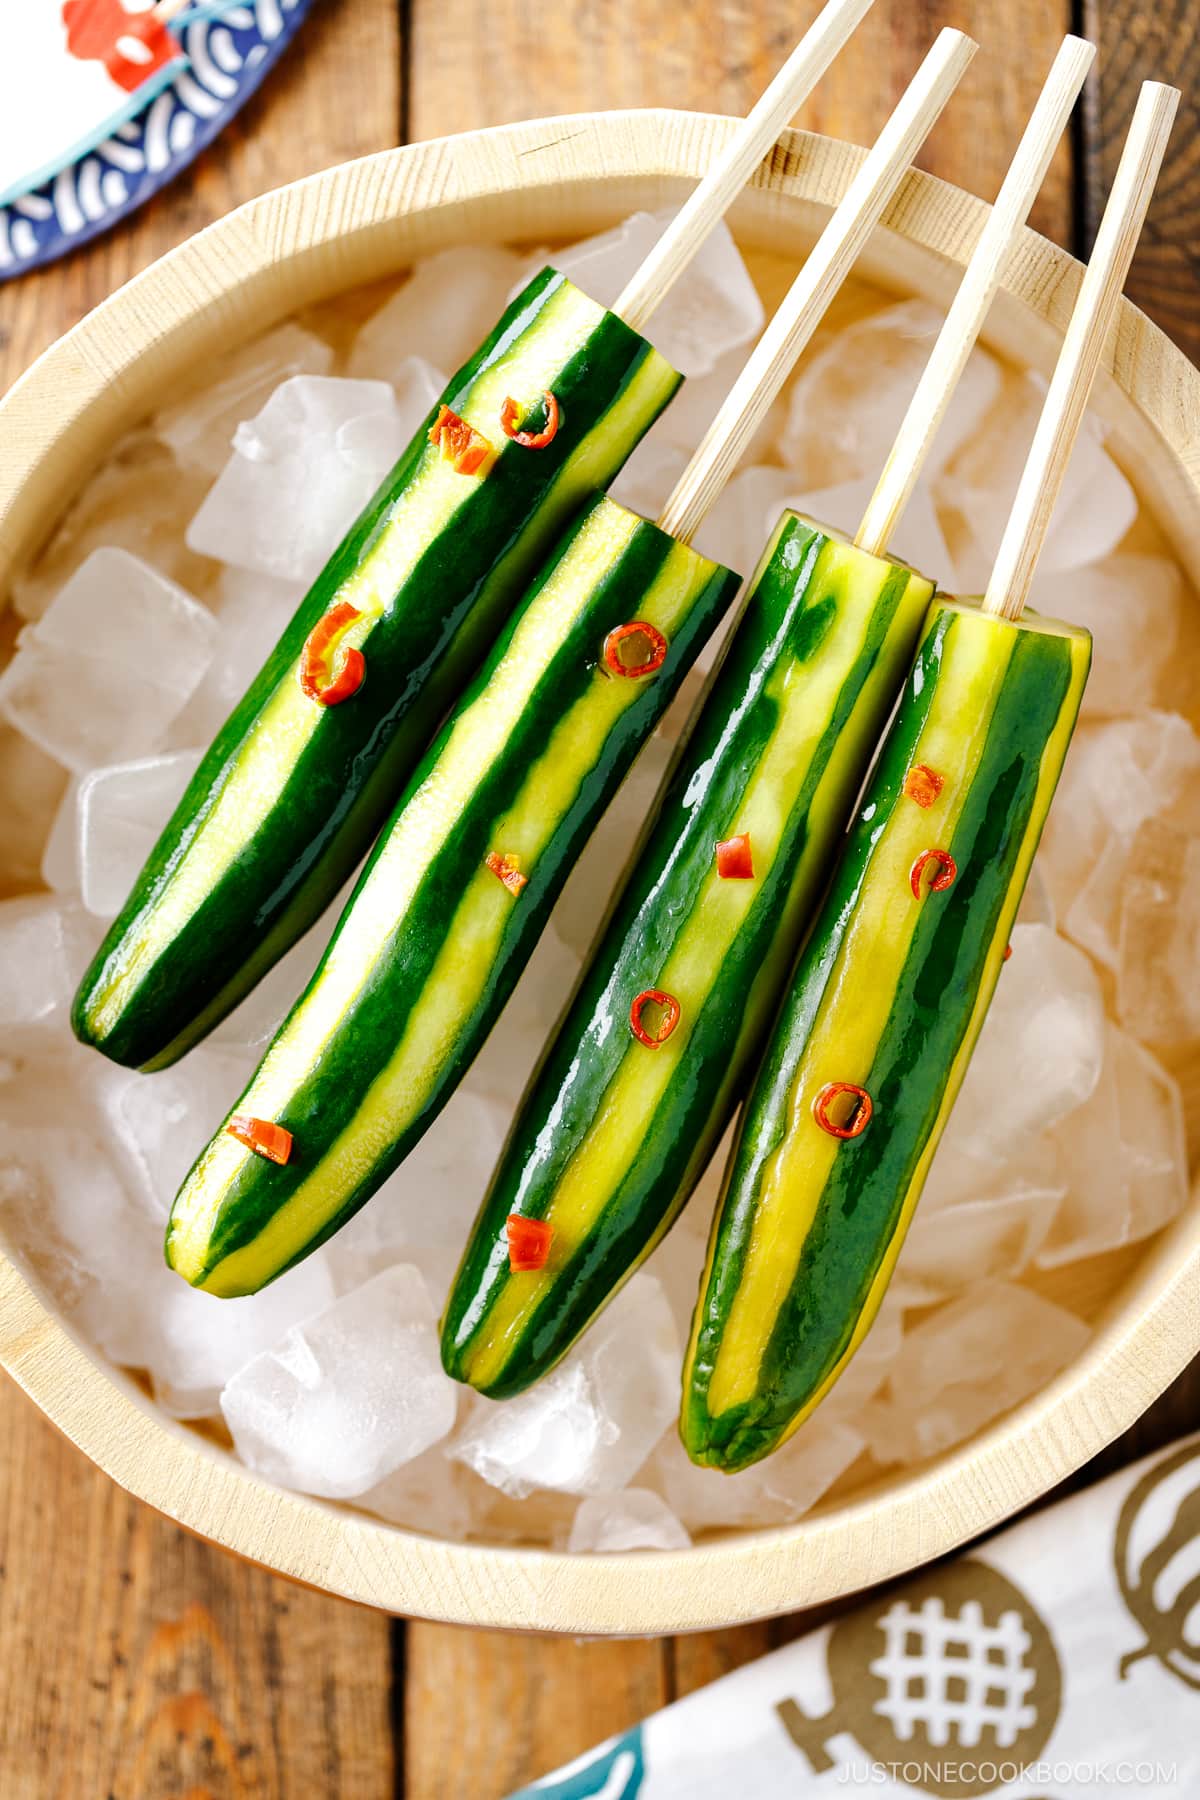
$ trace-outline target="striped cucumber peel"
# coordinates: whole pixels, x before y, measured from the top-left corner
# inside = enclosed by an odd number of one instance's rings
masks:
[[[876,1314],[999,976],[1009,936],[1077,717],[1092,653],[1089,635],[1065,624],[1028,618],[1016,625],[939,598],[935,602],[910,676],[747,1104],[714,1227],[685,1369],[681,1432],[693,1460],[733,1471],[777,1449],[824,1397],[860,1343]],[[812,1111],[814,1098],[828,1081],[855,1082],[870,1094],[874,1114],[861,1136],[841,1141],[819,1128]],[[948,849],[959,871],[949,888],[914,898],[909,871],[924,848]],[[927,810],[904,794],[905,778],[915,763],[941,774],[944,787]]]
[[[521,1391],[551,1369],[667,1230],[711,1158],[744,1087],[897,691],[908,669],[934,588],[901,564],[870,555],[788,511],[764,552],[736,631],[571,1004],[523,1102],[452,1289],[442,1328],[446,1371],[497,1399]],[[511,1272],[504,1251],[504,1221],[513,1211],[546,1220],[555,1228],[550,1263],[540,1273]],[[626,1024],[633,996],[658,987],[678,998],[682,1017],[672,1037],[651,1052],[635,1040]],[[755,878],[722,881],[715,872],[714,845],[742,831],[750,835]]]
[[[167,1259],[189,1282],[223,1296],[254,1292],[318,1246],[363,1204],[421,1137],[467,1068],[514,986],[587,835],[738,585],[738,578],[613,502],[598,496],[544,567],[471,690],[441,732],[379,840],[312,982],[280,1030],[234,1112],[274,1119],[294,1133],[294,1153],[286,1167],[265,1162],[222,1131],[202,1153],[177,1198],[168,1230]],[[635,680],[609,675],[599,661],[606,634],[629,619],[642,619],[668,638],[667,658],[655,675]],[[515,898],[484,862],[490,852],[517,859],[528,883]]]
[[[459,697],[542,558],[592,490],[605,486],[676,390],[681,379],[645,340],[548,268],[521,292],[483,347],[449,384],[442,400],[497,445],[498,455],[486,477],[459,475],[427,439],[433,411],[316,582],[269,658],[204,758],[80,986],[72,1015],[76,1035],[120,1063],[147,1068],[167,1066],[214,1027],[316,919],[359,862],[452,703]],[[349,702],[326,708],[305,697],[298,682],[299,657],[308,634],[334,603],[346,601],[362,613],[343,639],[365,653],[366,681]],[[549,447],[533,452],[506,439],[498,420],[509,394],[534,408],[544,389],[557,394],[563,426]]]

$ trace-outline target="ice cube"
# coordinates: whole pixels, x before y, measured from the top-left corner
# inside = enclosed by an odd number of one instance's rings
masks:
[[[306,989],[326,948],[351,894],[356,878],[352,876],[305,935],[273,965],[233,1011],[214,1029],[211,1039],[213,1044],[234,1049],[257,1048],[272,1038],[288,1012]]]
[[[80,782],[76,776],[69,780],[53,819],[42,855],[40,873],[45,885],[63,895],[79,895],[81,881],[78,801]]]
[[[690,457],[702,441],[730,392],[748,357],[748,349],[744,347],[722,354],[709,373],[689,378],[678,391],[649,434],[648,441],[672,445]],[[780,463],[780,450],[787,414],[787,399],[782,395],[771,406],[747,444],[742,457],[743,468]]]
[[[948,1143],[984,1163],[1003,1161],[1012,1148],[1084,1104],[1100,1077],[1104,1037],[1103,1001],[1097,977],[1085,955],[1044,925],[1017,925],[1012,932],[1012,957],[1006,962],[945,1133]]]
[[[744,468],[729,482],[697,534],[696,546],[704,554],[728,566],[749,581],[784,508],[795,489],[794,477],[787,471],[767,464]],[[707,644],[699,657],[710,661]],[[721,632],[718,625],[714,638]]]
[[[83,903],[89,912],[104,919],[117,914],[199,763],[201,754],[198,750],[185,750],[94,770],[80,781],[78,792],[79,849]]]
[[[393,381],[405,360],[417,354],[439,369],[456,372],[475,352],[497,324],[506,307],[508,295],[526,265],[516,253],[493,245],[455,247],[438,253],[418,263],[405,283],[360,328],[347,365],[350,377]]]
[[[690,1535],[662,1498],[650,1489],[631,1487],[616,1495],[594,1496],[581,1501],[571,1527],[567,1548],[572,1553],[614,1553],[642,1549],[669,1550],[688,1548],[691,1542]]]
[[[897,525],[888,551],[931,580],[950,590],[957,586],[953,564],[928,488],[919,482]],[[876,486],[874,476],[808,492],[798,493],[793,489],[784,503],[809,519],[853,536]]]
[[[580,967],[580,953],[563,941],[555,920],[543,933],[510,999],[471,1068],[469,1083],[472,1089],[487,1093],[511,1108],[520,1097],[554,1025],[572,992]]]
[[[223,568],[213,594],[213,606],[217,616],[217,644],[205,677],[172,726],[168,741],[175,748],[210,743],[256,678],[307,593],[307,583],[284,580],[231,567]]]
[[[899,1257],[889,1294],[905,1307],[928,1306],[951,1298],[982,1278],[1013,1279],[1029,1266],[1047,1236],[1056,1210],[1068,1191],[1054,1138],[1045,1135],[1019,1144],[1012,1159],[994,1163],[982,1162],[944,1140],[938,1151],[912,1225]],[[1075,1128],[1078,1113],[1068,1122]]]
[[[819,1412],[801,1426],[790,1440],[768,1458],[734,1474],[693,1465],[674,1432],[660,1446],[648,1472],[659,1485],[672,1512],[692,1532],[736,1526],[767,1526],[788,1523],[809,1511],[860,1456],[865,1442],[859,1431],[840,1417],[826,1414],[824,1403]]]
[[[1146,822],[1133,839],[1119,901],[1117,1008],[1122,1024],[1141,1039],[1160,1045],[1175,1045],[1200,1038],[1200,839],[1157,818]]]
[[[721,221],[710,233],[685,274],[656,309],[648,333],[651,343],[685,376],[699,376],[713,370],[723,356],[755,338],[763,326],[763,306],[728,227]],[[636,213],[613,229],[554,252],[551,264],[601,305],[612,306],[674,217],[676,208],[652,214]]]
[[[1035,375],[1008,371],[994,404],[963,440],[961,448],[934,482],[937,506],[954,517],[948,535],[963,592],[984,591],[1015,494],[1045,396],[1045,383]],[[1039,562],[1044,587],[1051,572],[1080,568],[1109,556],[1137,517],[1138,503],[1132,487],[1105,450],[1103,427],[1094,415],[1087,414],[1075,445]],[[1057,602],[1049,610],[1059,613]]]
[[[355,1505],[393,1525],[435,1534],[440,1539],[464,1540],[472,1525],[472,1502],[478,1495],[486,1498],[492,1493],[467,1471],[447,1458],[440,1444],[412,1459],[355,1499]]]
[[[0,708],[14,726],[60,762],[79,773],[159,748],[170,724],[202,678],[213,651],[216,629],[212,615],[172,582],[122,549],[99,549],[87,558],[37,623],[23,631],[17,654],[0,680]]]
[[[188,528],[189,547],[249,570],[287,580],[313,581],[382,480],[404,441],[395,396],[387,382],[298,376],[282,383],[253,421],[241,423],[235,435],[234,452]],[[373,449],[352,433],[345,447],[339,440],[344,428],[368,416],[378,416],[379,439]]]
[[[564,888],[553,915],[553,926],[564,943],[580,958],[585,956],[653,805],[671,760],[672,746],[661,734],[655,734],[645,743],[614,800],[596,827]]]
[[[613,499],[650,520],[656,520],[665,501],[674,487],[688,460],[684,450],[658,439],[652,434],[637,447],[612,484],[610,492]],[[706,548],[704,554],[715,554]]]
[[[15,730],[0,721],[0,792],[4,798],[4,831],[0,840],[0,896],[25,892],[38,884],[40,868],[56,811],[63,801],[68,778],[59,764]]]
[[[40,619],[61,589],[96,549],[120,547],[140,559],[189,592],[203,596],[214,566],[185,548],[184,529],[208,489],[209,475],[180,468],[171,452],[146,429],[128,436],[86,485],[31,571],[12,582],[15,610],[26,620]]]
[[[625,1486],[642,1466],[677,1412],[681,1344],[661,1284],[643,1272],[636,1274],[559,1367],[535,1386],[506,1402],[493,1403],[477,1397],[449,1453],[487,1481],[515,1498],[541,1487],[579,1495],[614,1492]]]
[[[1038,572],[1032,590],[1032,605],[1040,612],[1089,629],[1094,639],[1094,657],[1082,704],[1083,716],[1130,715],[1153,703],[1163,673],[1174,657],[1186,598],[1182,574],[1175,563],[1162,556],[1121,552],[1079,569]]]
[[[129,1199],[95,1132],[77,1125],[69,1106],[52,1130],[44,1125],[0,1123],[0,1216],[5,1248],[72,1319],[124,1308],[131,1278],[148,1269],[146,1219]],[[160,1233],[157,1262],[162,1266]]]
[[[194,1161],[235,1103],[252,1073],[253,1060],[247,1053],[238,1054],[202,1044],[169,1069],[148,1074],[126,1071],[114,1072],[102,1099],[113,1136],[126,1152],[134,1179],[150,1208],[165,1221],[174,1197]]]
[[[216,476],[227,461],[234,432],[240,422],[254,416],[283,381],[296,375],[327,376],[333,363],[333,350],[327,343],[290,321],[211,363],[206,361],[202,377],[194,389],[156,413],[152,428],[170,448],[181,466]]]
[[[73,995],[89,954],[93,935],[77,905],[54,896],[36,895],[0,901],[0,1027],[6,1034],[29,1028],[58,1028],[65,1024]]]
[[[913,299],[885,308],[839,332],[803,366],[792,388],[782,446],[783,458],[809,488],[817,489],[863,477],[877,480],[932,348],[944,315],[925,300]],[[931,451],[926,477],[933,479],[963,443],[971,439],[1001,390],[1001,367],[989,353],[977,348],[971,355]],[[844,528],[856,526],[859,520],[836,518]]]
[[[388,1269],[303,1324],[292,1327],[277,1347],[253,1358],[231,1379],[221,1396],[221,1408],[240,1456],[250,1467],[279,1484],[330,1499],[362,1496],[444,1437],[454,1426],[457,1389],[441,1369],[433,1307],[417,1270],[403,1265]]]
[[[1178,1084],[1145,1048],[1111,1024],[1106,1035],[1104,1068],[1095,1094],[1084,1108],[1056,1130],[1055,1135],[1068,1188],[1037,1258],[1039,1266],[1052,1267],[1144,1239],[1174,1219],[1186,1204],[1188,1176],[1182,1103]]]
[[[940,1454],[1038,1391],[1082,1351],[1090,1335],[1089,1327],[1075,1315],[1025,1288],[1006,1282],[986,1280],[928,1317],[905,1336],[883,1396],[865,1409],[859,1420],[872,1454],[880,1463],[911,1463]]]
[[[1098,960],[1114,970],[1117,964],[1121,895],[1130,870],[1130,855],[1139,828],[1149,819],[1170,813],[1182,829],[1195,828],[1200,797],[1200,743],[1188,722],[1178,715],[1152,711],[1130,718],[1080,728],[1074,736],[1038,858],[1050,884],[1063,929]]]

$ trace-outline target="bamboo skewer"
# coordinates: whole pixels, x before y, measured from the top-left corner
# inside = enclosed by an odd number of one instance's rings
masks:
[[[1148,81],[1142,87],[1090,259],[1081,284],[998,551],[983,604],[985,612],[1015,621],[1021,615],[1100,361],[1110,335],[1117,306],[1160,169],[1180,96],[1178,89]]]
[[[1095,56],[1095,45],[1076,36],[1067,36],[1060,47],[908,407],[854,541],[870,554],[883,554],[908,503],[996,293]]]
[[[660,514],[659,525],[682,542],[690,541],[728,480],[798,357],[906,173],[912,159],[956,87],[978,47],[963,34],[948,27],[941,32],[835,210]]]
[[[710,168],[627,285],[612,310],[633,329],[639,331],[692,260],[711,231],[739,193],[873,4],[873,0],[829,0],[735,133],[723,153]]]

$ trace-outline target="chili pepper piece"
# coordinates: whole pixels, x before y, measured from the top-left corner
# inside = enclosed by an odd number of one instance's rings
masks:
[[[939,871],[931,880],[928,892],[941,892],[951,886],[957,875],[957,866],[953,857],[945,849],[931,848],[922,852],[913,863],[910,873],[910,883],[913,894],[918,900],[922,898],[922,878],[928,863],[935,862],[939,865]]]
[[[1002,958],[1002,962],[1007,962],[1011,957],[1013,953],[1013,948],[1011,942],[1006,945]]]
[[[293,1145],[293,1133],[275,1122],[246,1115],[232,1115],[226,1127],[226,1132],[256,1154],[276,1164],[283,1165],[289,1161]]]
[[[546,412],[546,424],[540,431],[534,432],[519,429],[520,409],[516,400],[511,397],[505,398],[500,413],[500,424],[507,437],[523,448],[538,450],[547,447],[557,435],[560,425],[560,411],[557,399],[553,393],[547,390],[543,394]]]
[[[509,1214],[505,1228],[508,1247],[510,1269],[514,1272],[536,1272],[546,1267],[554,1234],[554,1227],[545,1221],[526,1217],[519,1214]]]
[[[632,621],[610,630],[604,641],[603,658],[605,666],[612,674],[629,678],[639,678],[656,672],[664,663],[668,649],[668,640],[655,627],[643,621]],[[621,646],[640,637],[647,643],[648,650],[642,661],[634,664],[625,663],[620,656]]]
[[[323,705],[335,705],[348,698],[361,686],[365,672],[365,661],[362,651],[353,647],[337,646],[337,640],[360,615],[360,611],[348,602],[338,602],[326,613],[309,634],[301,651],[299,674],[301,688],[307,697]]]
[[[940,794],[944,785],[944,777],[925,764],[915,764],[908,772],[904,786],[904,793],[921,807],[927,809],[933,805]]]
[[[856,1084],[848,1082],[832,1082],[826,1084],[815,1096],[812,1107],[813,1116],[819,1127],[830,1135],[841,1140],[850,1140],[859,1136],[866,1130],[873,1113],[873,1103],[867,1091]],[[833,1102],[844,1094],[854,1095],[857,1105],[844,1124],[837,1123],[829,1112]]]
[[[527,883],[528,877],[521,872],[517,861],[513,856],[492,851],[485,856],[485,866],[496,875],[514,897],[518,895]]]
[[[716,845],[716,863],[718,878],[725,880],[751,880],[754,874],[751,846],[749,834],[740,834],[728,840],[719,841]]]
[[[429,442],[440,448],[442,460],[450,462],[457,473],[464,475],[483,474],[489,468],[497,453],[494,445],[481,433],[443,403],[428,434]]]
[[[681,1014],[679,1002],[672,996],[661,990],[651,989],[642,991],[634,998],[630,1008],[630,1028],[635,1038],[645,1046],[654,1049],[666,1042],[678,1025]],[[641,1022],[643,1010],[652,1003],[663,1009],[664,1015],[654,1036],[645,1030]]]

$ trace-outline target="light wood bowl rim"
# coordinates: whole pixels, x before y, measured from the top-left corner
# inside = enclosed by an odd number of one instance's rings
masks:
[[[0,1256],[0,1363],[67,1437],[126,1490],[195,1532],[298,1581],[396,1613],[478,1626],[593,1634],[642,1635],[698,1630],[761,1618],[860,1589],[956,1548],[1037,1498],[1131,1424],[1200,1349],[1200,1213],[1195,1205],[1148,1253],[1079,1359],[1033,1399],[933,1464],[790,1527],[730,1536],[677,1552],[591,1556],[433,1541],[265,1484],[222,1451],[158,1415],[128,1380],[93,1357],[11,1264]],[[126,422],[133,369],[153,366],[171,334],[192,328],[245,284],[268,280],[295,255],[353,250],[356,232],[400,231],[403,216],[561,184],[657,182],[666,190],[701,173],[733,122],[715,116],[657,111],[577,115],[513,125],[389,151],[335,168],[250,202],[159,260],[98,308],[40,358],[0,403],[0,580],[31,548],[88,436],[98,442]],[[1194,517],[1200,505],[1200,375],[1135,308],[1125,301],[1107,368],[1179,472]],[[984,203],[932,177],[913,171],[884,220],[889,233],[962,266],[986,213]],[[754,181],[756,204],[836,203],[862,154],[851,145],[791,132]],[[1005,285],[1033,314],[1061,329],[1080,271],[1067,254],[1029,231]]]

